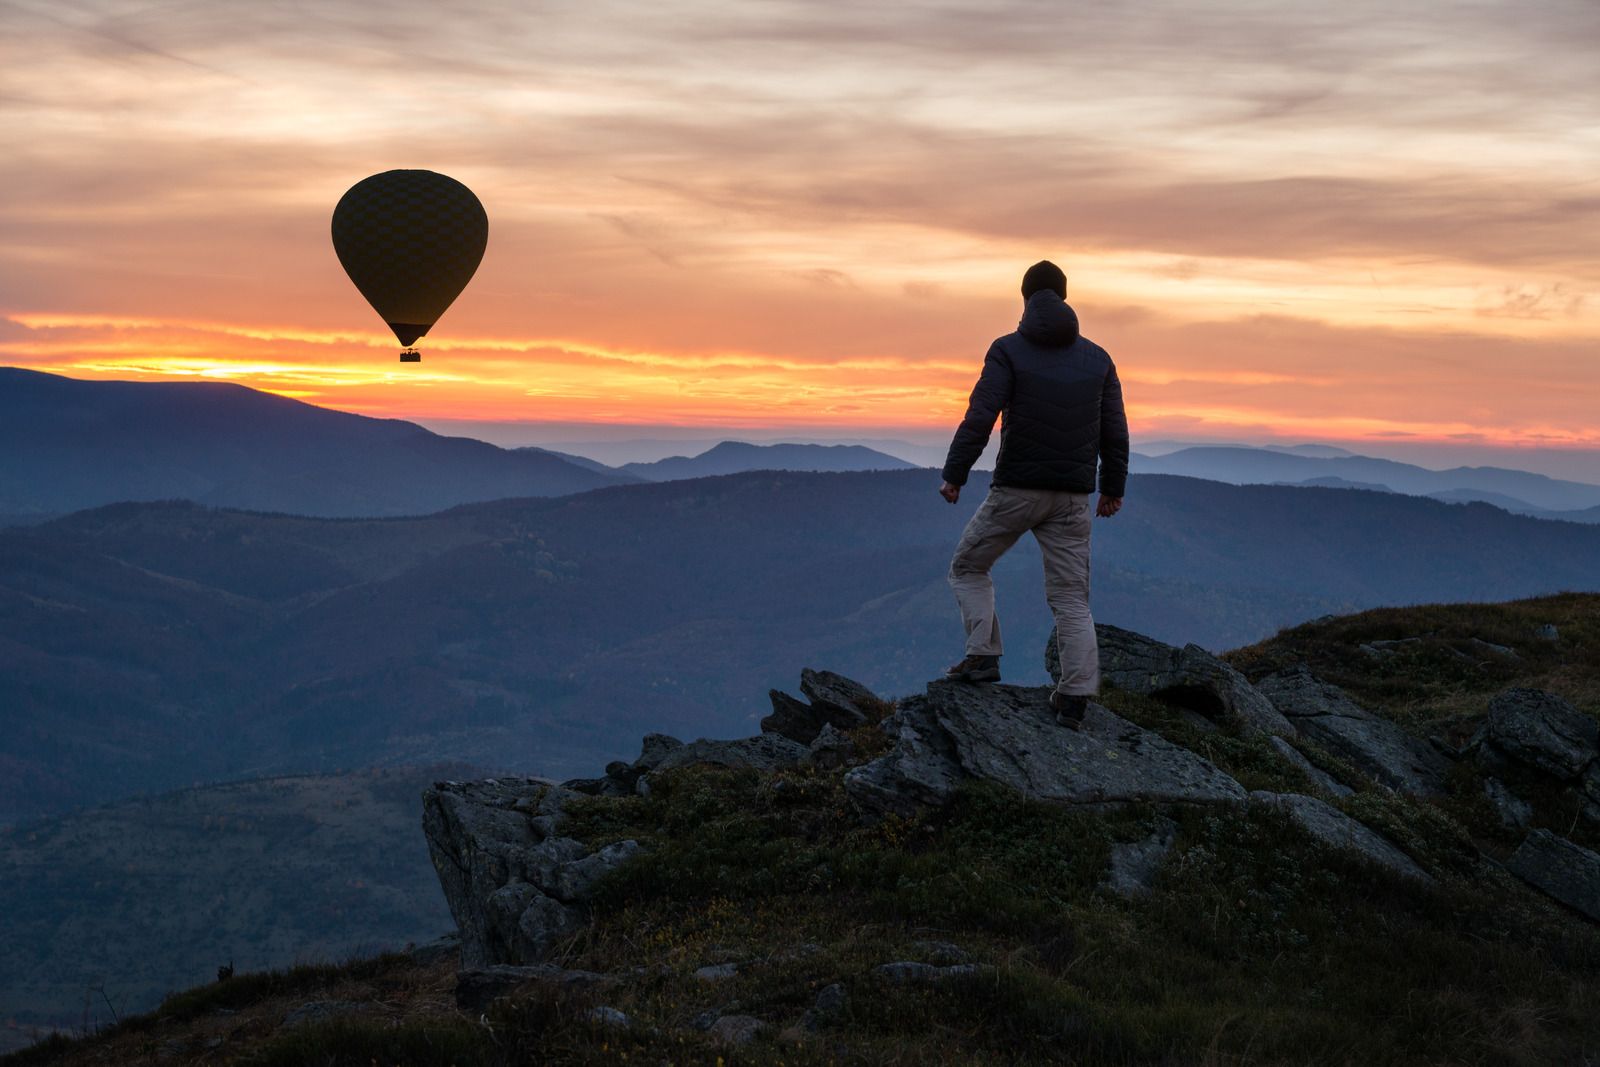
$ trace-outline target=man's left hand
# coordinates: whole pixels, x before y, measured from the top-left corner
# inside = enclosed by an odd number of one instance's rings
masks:
[[[939,492],[944,499],[951,504],[957,503],[961,491],[961,487],[945,481],[941,485]]]

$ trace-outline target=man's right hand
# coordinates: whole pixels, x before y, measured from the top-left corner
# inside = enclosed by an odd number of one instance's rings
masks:
[[[1119,511],[1122,504],[1122,497],[1108,497],[1103,494],[1099,496],[1096,513],[1100,517],[1112,517]]]

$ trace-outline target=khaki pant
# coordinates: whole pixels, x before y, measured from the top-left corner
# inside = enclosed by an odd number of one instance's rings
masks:
[[[1090,494],[1063,491],[995,486],[965,528],[951,563],[948,578],[957,599],[967,637],[966,655],[1001,655],[1002,645],[990,569],[1024,532],[1032,532],[1043,554],[1046,599],[1056,620],[1061,671],[1060,692],[1071,695],[1096,695],[1099,685],[1098,650],[1089,603],[1091,505]]]

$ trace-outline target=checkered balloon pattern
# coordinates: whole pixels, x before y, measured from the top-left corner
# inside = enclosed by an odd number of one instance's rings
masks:
[[[486,248],[488,225],[484,206],[466,186],[444,175],[424,170],[393,170],[368,177],[348,190],[336,206],[332,220],[332,238],[339,260],[356,287],[392,329],[402,344],[409,345],[428,331],[463,289],[478,267]]]

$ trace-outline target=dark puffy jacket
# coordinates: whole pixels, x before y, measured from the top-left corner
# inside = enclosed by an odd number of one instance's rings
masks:
[[[1028,299],[1018,330],[992,342],[980,377],[972,392],[966,414],[953,439],[942,474],[945,481],[961,487],[987,444],[997,415],[1003,413],[1000,445],[992,485],[1094,492],[1098,464],[1100,493],[1111,498],[1124,496],[1129,456],[1129,438],[1119,379],[1113,362],[1105,350],[1081,336],[1075,311],[1051,290],[1041,290]]]

